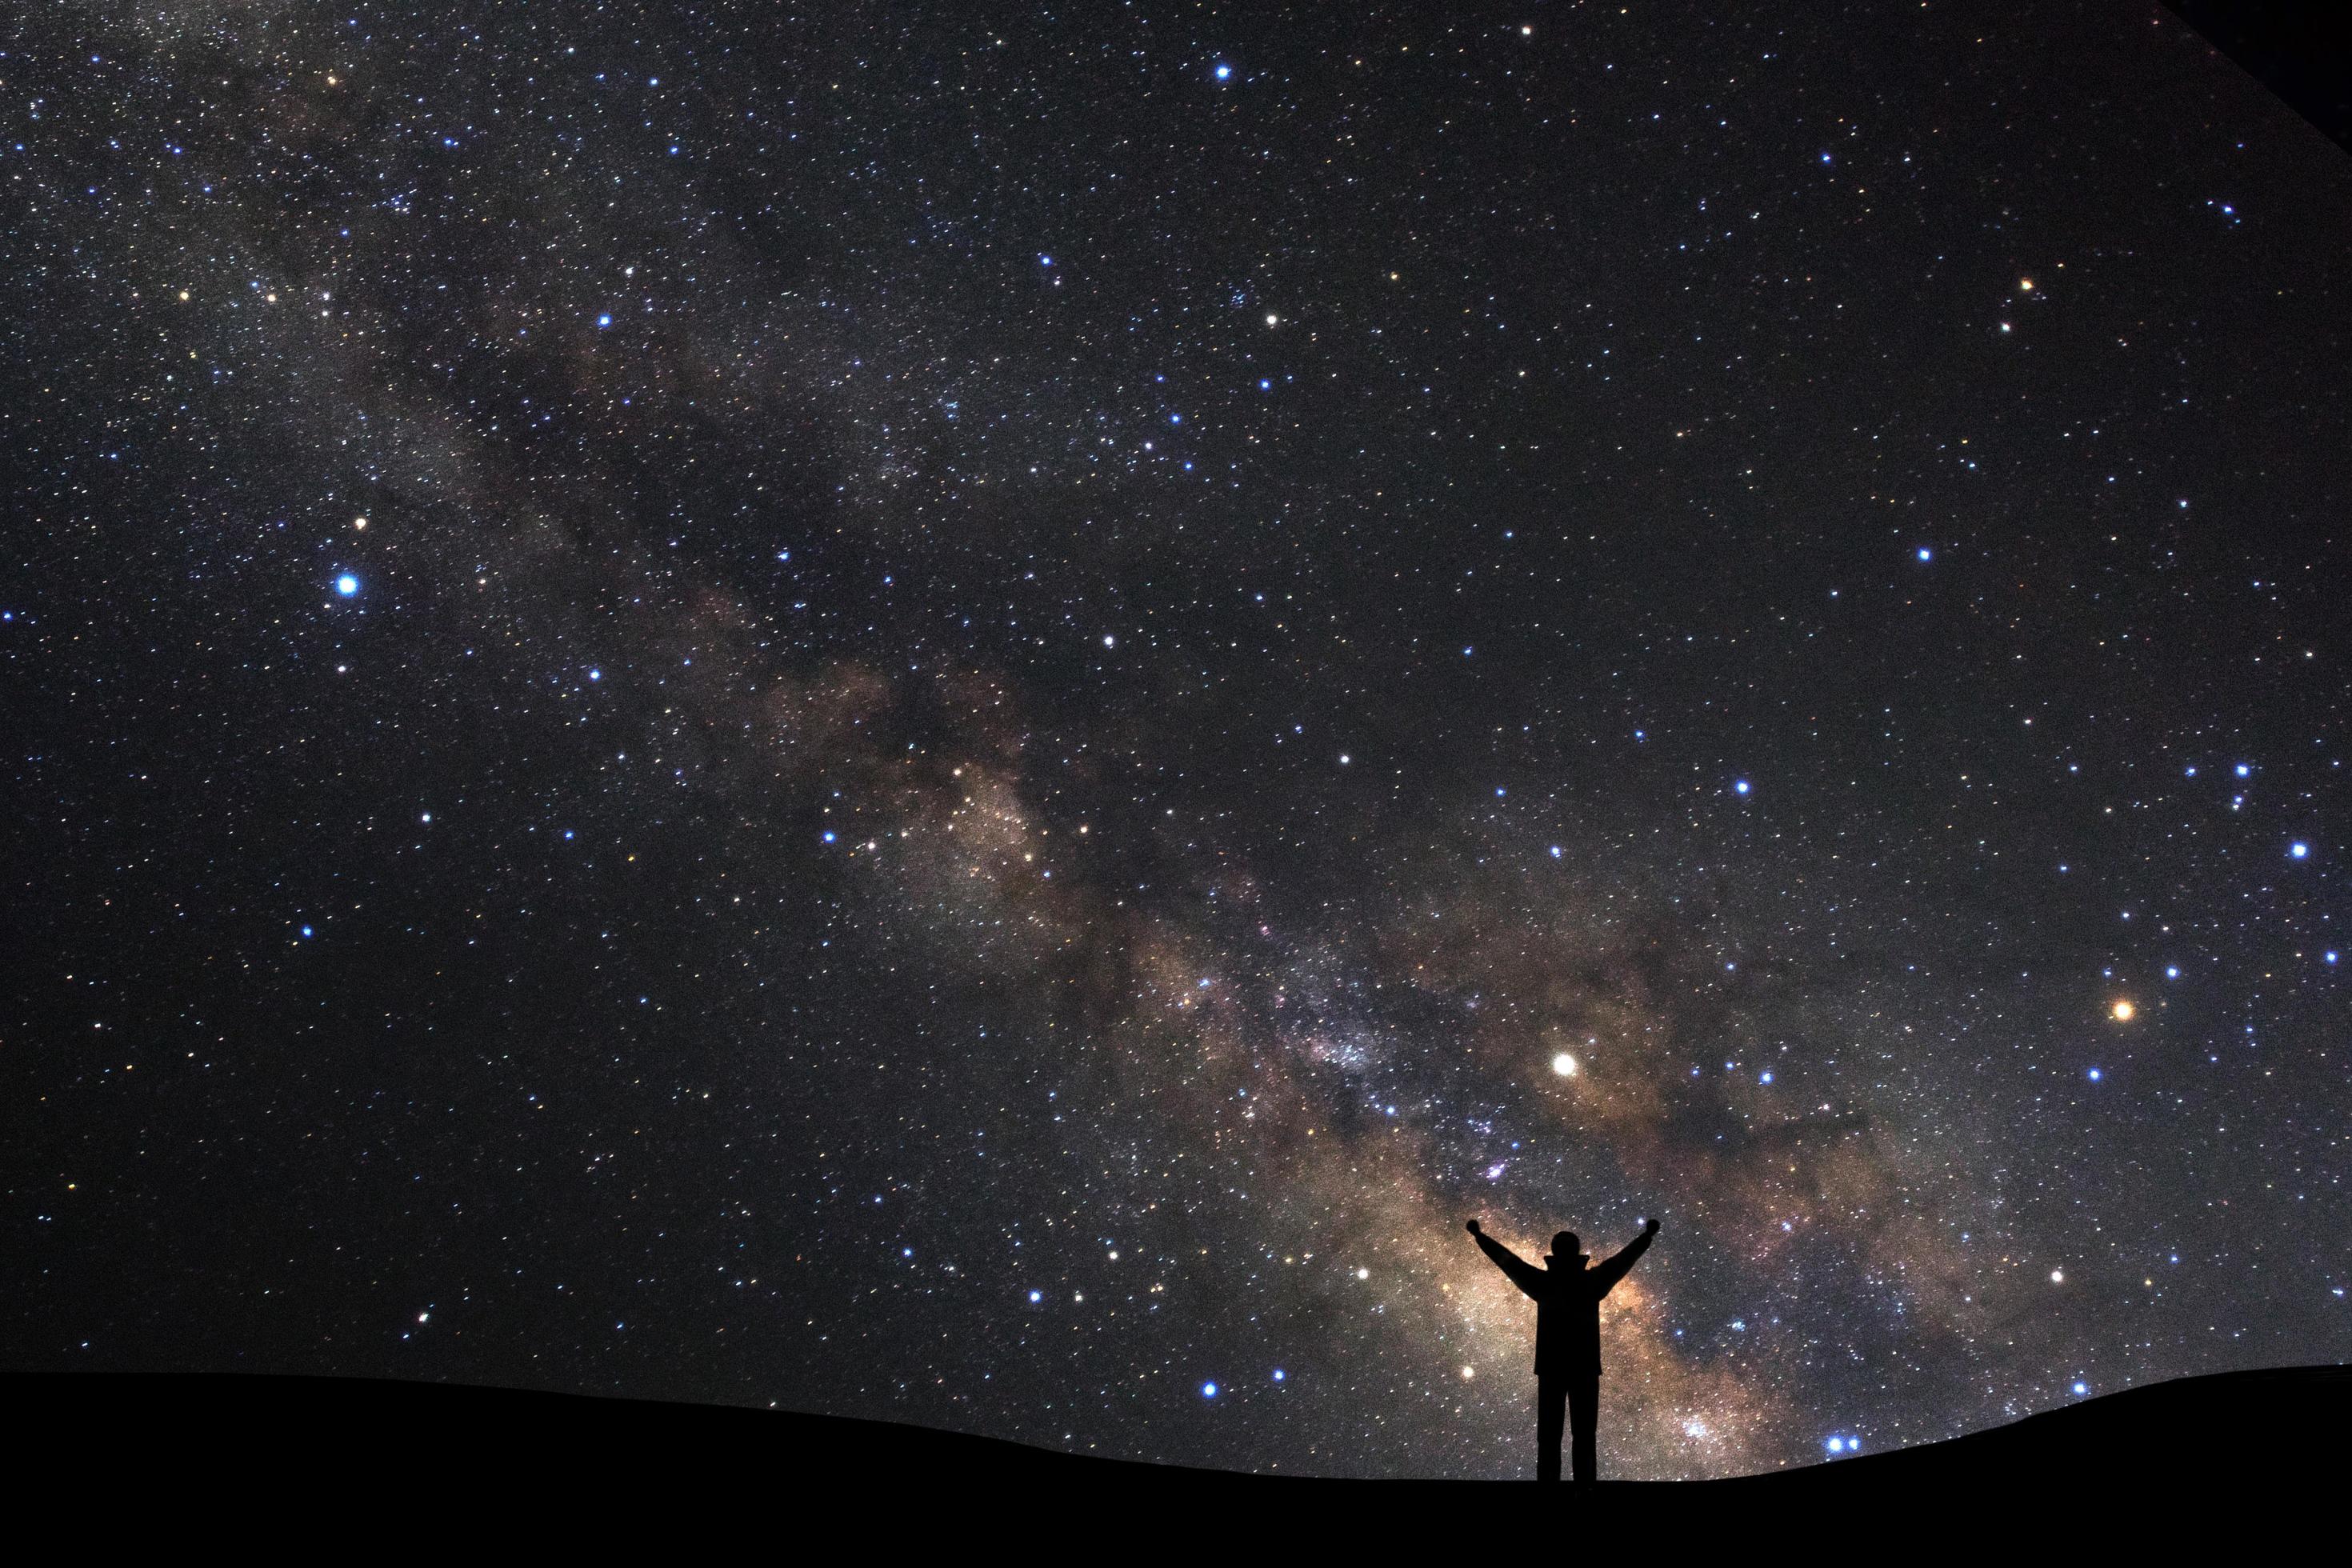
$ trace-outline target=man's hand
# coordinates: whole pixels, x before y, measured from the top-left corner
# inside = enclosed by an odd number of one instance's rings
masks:
[[[1645,1219],[1644,1226],[1644,1235],[1655,1235],[1660,1229],[1660,1223],[1655,1217]]]
[[[1479,1219],[1473,1218],[1466,1222],[1466,1228],[1472,1235],[1478,1235],[1483,1234]]]

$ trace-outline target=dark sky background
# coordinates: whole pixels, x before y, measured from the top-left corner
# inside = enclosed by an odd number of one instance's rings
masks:
[[[0,1364],[45,1369],[236,1369],[466,1381],[883,1416],[1118,1456],[1319,1473],[1511,1476],[1529,1462],[1532,1312],[1462,1234],[1470,1215],[1532,1258],[1562,1225],[1611,1250],[1655,1214],[1665,1232],[1605,1318],[1610,1465],[1628,1476],[1715,1475],[1932,1439],[2150,1379],[2352,1356],[2352,1047],[2347,1047],[2345,516],[2352,477],[2352,161],[2156,5],[1290,6],[319,5],[45,5],[14,21],[0,64],[6,444],[0,670],[6,769]]]

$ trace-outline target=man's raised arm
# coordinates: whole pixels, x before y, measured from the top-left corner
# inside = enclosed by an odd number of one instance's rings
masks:
[[[1467,1222],[1466,1227],[1483,1252],[1524,1292],[1532,1297],[1537,1295],[1539,1284],[1543,1278],[1542,1272],[1484,1233],[1479,1221],[1474,1219]]]
[[[1603,1293],[1613,1287],[1633,1265],[1648,1247],[1659,1230],[1659,1222],[1653,1218],[1646,1221],[1643,1231],[1633,1242],[1595,1268],[1593,1272]]]

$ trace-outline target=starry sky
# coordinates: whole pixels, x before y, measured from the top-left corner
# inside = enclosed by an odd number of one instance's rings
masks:
[[[0,50],[5,523],[0,616],[6,773],[0,1362],[21,1368],[260,1370],[462,1381],[886,1417],[1120,1457],[1321,1474],[1509,1477],[1532,1465],[1532,1311],[1462,1233],[1470,1215],[1532,1259],[1563,1226],[1605,1254],[1656,1215],[1664,1235],[1604,1312],[1604,1465],[1630,1477],[1717,1476],[1935,1439],[2150,1379],[2352,1357],[2345,583],[2352,162],[2158,6],[1247,5],[154,4],[26,12]]]

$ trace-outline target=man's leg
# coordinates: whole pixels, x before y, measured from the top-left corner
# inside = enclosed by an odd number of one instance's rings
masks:
[[[1575,1376],[1570,1383],[1569,1400],[1573,1447],[1573,1477],[1577,1482],[1597,1480],[1596,1433],[1599,1380],[1597,1374],[1587,1373]],[[1554,1464],[1557,1474],[1557,1426],[1554,1427]]]
[[[1554,1375],[1541,1375],[1538,1380],[1538,1478],[1539,1481],[1556,1481],[1560,1479],[1562,1427],[1569,1391],[1568,1379]]]

